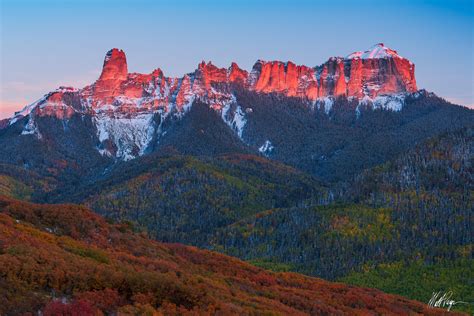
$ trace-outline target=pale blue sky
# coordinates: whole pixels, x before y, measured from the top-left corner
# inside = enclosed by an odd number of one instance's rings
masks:
[[[201,60],[212,60],[217,66],[228,67],[233,60],[248,71],[257,59],[292,61],[311,66],[319,65],[332,56],[344,56],[356,50],[364,50],[376,43],[383,42],[416,64],[416,76],[418,85],[454,102],[474,106],[473,1],[381,1],[257,1],[178,1],[155,1],[147,0],[125,1],[100,0],[68,1],[0,0],[1,19],[0,118],[11,115],[14,110],[34,101],[60,85],[71,85],[79,88],[93,82],[99,75],[105,53],[112,47],[123,48],[127,55],[129,71],[148,73],[159,66],[168,76],[180,76],[195,69]]]

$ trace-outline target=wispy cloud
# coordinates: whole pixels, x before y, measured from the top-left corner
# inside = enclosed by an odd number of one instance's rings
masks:
[[[17,101],[8,101],[0,100],[0,119],[2,119],[10,117],[14,114],[14,112],[18,111],[23,108],[25,104],[21,102]]]
[[[94,82],[94,81],[100,74],[98,70],[93,70],[77,78],[65,78],[61,80],[49,81],[12,81],[6,82],[4,81],[0,83],[0,119],[12,116],[15,111],[19,111],[25,106],[32,103],[43,96],[45,94],[61,86],[72,86],[77,88],[81,88]]]

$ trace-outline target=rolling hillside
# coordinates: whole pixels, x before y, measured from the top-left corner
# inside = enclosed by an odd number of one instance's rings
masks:
[[[333,283],[292,273],[272,273],[224,255],[177,244],[165,244],[150,240],[145,235],[134,233],[131,225],[125,223],[112,225],[82,206],[71,205],[38,205],[1,197],[0,202],[0,283],[0,313],[9,315],[19,314],[42,310],[45,315],[69,314],[73,311],[82,315],[112,314],[118,312],[124,315],[143,314],[169,315],[184,314],[261,315],[265,314],[318,315],[364,315],[371,313],[390,315],[410,314],[415,315],[441,315],[445,311],[428,308],[425,304],[373,290]]]

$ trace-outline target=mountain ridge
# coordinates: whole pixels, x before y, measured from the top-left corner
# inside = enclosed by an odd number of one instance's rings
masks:
[[[61,87],[28,106],[0,124],[0,128],[6,128],[24,117],[30,117],[21,134],[26,135],[34,135],[40,139],[42,135],[35,122],[35,117],[55,117],[62,120],[69,120],[75,113],[92,116],[100,143],[99,149],[100,154],[124,160],[129,160],[144,154],[154,135],[163,133],[161,123],[171,116],[183,117],[195,101],[202,101],[222,115],[222,119],[241,137],[246,115],[239,106],[232,88],[237,85],[247,90],[259,93],[275,93],[289,97],[296,97],[306,101],[309,106],[323,107],[327,114],[330,110],[336,97],[359,98],[361,105],[373,104],[374,107],[385,107],[398,111],[406,95],[417,91],[416,81],[414,75],[414,64],[381,44],[377,44],[363,55],[351,54],[347,58],[333,57],[320,66],[310,67],[289,62],[257,60],[250,72],[242,69],[234,62],[229,68],[220,68],[210,63],[201,62],[195,71],[176,78],[166,77],[159,68],[149,74],[129,73],[125,52],[115,48],[106,53],[100,77],[92,84],[81,89],[70,87]],[[154,126],[153,119],[156,115],[160,116],[160,124]],[[386,99],[390,94],[397,97]]]

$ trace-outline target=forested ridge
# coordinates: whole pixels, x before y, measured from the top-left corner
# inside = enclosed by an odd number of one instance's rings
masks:
[[[472,280],[473,262],[473,227],[474,183],[473,179],[474,145],[473,129],[465,129],[434,138],[418,146],[409,152],[387,163],[369,170],[354,178],[352,182],[334,190],[337,194],[336,203],[328,206],[306,206],[273,209],[238,222],[218,232],[214,240],[215,249],[250,260],[264,267],[282,269],[296,271],[331,279],[339,279],[361,285],[377,287],[385,291],[404,295],[422,300],[429,300],[433,290],[451,289],[464,301],[473,301]],[[457,306],[462,310],[472,311],[473,305]],[[423,281],[430,274],[430,281]],[[397,280],[403,280],[403,285],[398,284]]]
[[[209,241],[215,230],[257,213],[273,207],[286,207],[324,194],[323,187],[311,177],[288,166],[259,157],[250,155],[229,155],[216,158],[197,158],[186,156],[159,157],[148,162],[143,160],[138,164],[139,168],[121,168],[114,172],[103,182],[99,182],[87,188],[84,194],[78,198],[100,214],[115,220],[131,220],[144,227],[156,240],[189,243],[198,246],[209,246]]]

